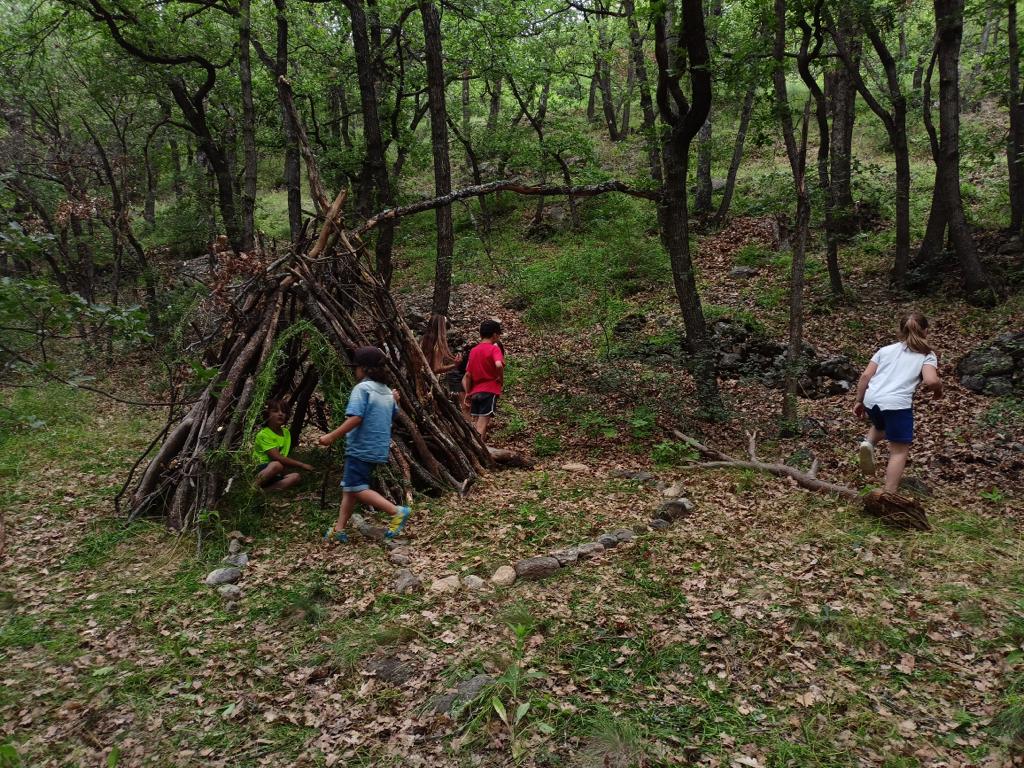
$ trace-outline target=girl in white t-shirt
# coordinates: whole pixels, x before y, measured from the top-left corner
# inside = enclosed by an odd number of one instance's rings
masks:
[[[872,425],[859,448],[859,462],[862,470],[867,476],[875,472],[874,449],[879,440],[888,439],[890,456],[885,475],[885,492],[896,493],[904,470],[913,436],[913,394],[921,383],[937,397],[941,397],[943,389],[937,370],[937,359],[926,340],[928,321],[922,313],[914,312],[905,316],[900,322],[900,342],[883,347],[876,352],[859,380],[854,413],[858,418],[868,417]]]

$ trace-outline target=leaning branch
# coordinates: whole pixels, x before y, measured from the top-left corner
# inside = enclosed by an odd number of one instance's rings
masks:
[[[500,180],[480,185],[472,186],[457,190],[443,196],[424,200],[404,206],[387,209],[374,215],[355,230],[355,235],[362,235],[385,222],[446,206],[463,199],[501,192],[508,192],[528,196],[556,196],[589,197],[616,192],[657,202],[660,198],[660,193],[655,190],[638,189],[618,180],[612,180],[593,185],[581,186],[553,185],[529,185],[509,180]]]

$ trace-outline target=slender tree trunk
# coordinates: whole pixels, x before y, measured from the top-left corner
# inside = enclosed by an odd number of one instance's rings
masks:
[[[157,177],[156,168],[151,155],[150,144],[148,141],[144,150],[144,160],[146,175],[146,191],[143,215],[144,220],[151,225],[155,223],[155,207],[157,187]]]
[[[448,141],[447,114],[445,99],[445,81],[442,53],[443,48],[439,15],[431,0],[420,0],[419,7],[424,29],[425,52],[434,164],[435,196],[441,197],[451,193],[451,176]],[[453,239],[452,212],[450,204],[436,208],[435,213],[437,242],[435,276],[432,303],[432,313],[436,315],[447,315],[449,308],[452,271]],[[464,125],[468,128],[468,77],[464,76],[463,112]]]
[[[848,236],[853,234],[853,221],[854,207],[851,169],[853,132],[856,113],[856,99],[857,91],[854,75],[843,63],[826,74],[826,92],[831,120],[831,138],[829,148],[830,174],[830,200],[833,210],[833,221],[837,234]],[[845,40],[849,41],[848,50],[851,66],[859,70],[861,56],[860,45],[861,33],[852,15],[844,14],[839,21],[845,28],[842,33]]]
[[[1009,0],[1007,4],[1008,17],[1009,79],[1007,96],[1010,124],[1007,148],[1007,152],[1011,214],[1010,230],[1016,234],[1021,234],[1024,223],[1024,145],[1024,97],[1021,92],[1020,79],[1020,50],[1017,25],[1017,0]]]
[[[699,215],[704,215],[710,212],[712,204],[713,185],[711,168],[712,164],[712,150],[711,145],[713,126],[712,127],[713,112],[709,112],[708,118],[698,133],[697,143],[696,193],[694,203],[694,214]]]
[[[709,339],[690,252],[687,191],[688,157],[691,143],[705,121],[711,107],[712,93],[709,55],[701,0],[681,0],[680,40],[669,34],[668,8],[662,7],[655,17],[655,47],[658,76],[657,86],[659,115],[663,125],[661,155],[664,177],[658,215],[661,239],[670,261],[674,287],[686,330],[685,346],[693,365],[692,369],[699,403],[712,415],[722,412],[722,405],[717,383],[717,353]],[[691,97],[687,100],[678,83],[684,70],[689,74]],[[685,67],[681,58],[685,50]]]
[[[962,37],[964,0],[934,0],[937,37],[936,49],[940,78],[939,107],[939,153],[937,159],[937,194],[941,201],[941,210],[948,222],[949,232],[963,271],[966,292],[972,301],[990,301],[992,296],[992,286],[978,256],[970,229],[966,221],[960,189],[959,160],[959,120],[960,106],[959,83],[959,56]]]
[[[180,202],[184,189],[183,172],[178,142],[173,137],[168,139],[168,149],[171,157],[172,167],[172,188],[176,202]]]
[[[468,62],[466,62],[463,68],[461,82],[461,99],[463,132],[468,137],[470,134],[470,121],[471,117],[470,108],[470,90],[471,70]]]
[[[653,181],[660,183],[662,179],[661,158],[658,142],[655,135],[657,118],[651,92],[643,47],[643,43],[635,13],[634,0],[623,0],[622,4],[623,10],[626,15],[630,39],[630,50],[636,77],[643,120],[641,127],[648,150],[648,163]]]
[[[363,134],[366,145],[365,177],[372,181],[378,207],[392,207],[394,203],[382,138],[374,66],[366,15],[361,0],[343,0],[350,13],[363,119]],[[390,283],[392,268],[391,252],[394,239],[394,225],[392,221],[380,229],[375,249],[377,271],[386,285]],[[369,216],[368,206],[362,213]]]
[[[621,126],[619,132],[620,138],[627,138],[631,130],[631,107],[635,85],[635,67],[634,62],[630,59],[627,70],[627,83],[624,96],[620,106]]]
[[[723,225],[728,214],[735,188],[738,172],[743,156],[745,140],[753,110],[757,87],[756,81],[752,81],[747,89],[741,109],[740,120],[722,199],[711,225],[716,228]]]
[[[251,27],[250,10],[251,0],[239,0],[239,72],[241,88],[243,156],[243,180],[241,197],[242,220],[241,224],[242,236],[241,246],[244,251],[252,251],[255,241],[255,220],[254,216],[257,187],[257,162],[255,132],[255,111],[253,97],[251,59]]]
[[[594,72],[591,78],[590,83],[589,93],[586,111],[587,121],[593,124],[596,120],[596,106],[598,86],[600,79],[600,64],[595,56]]]
[[[490,101],[487,122],[486,124],[488,132],[492,132],[496,130],[500,114],[501,102],[501,95],[503,78],[500,74],[490,87]]]

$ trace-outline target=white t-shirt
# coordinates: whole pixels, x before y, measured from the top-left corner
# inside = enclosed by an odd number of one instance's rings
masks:
[[[922,378],[921,370],[924,365],[930,365],[937,368],[937,356],[932,352],[924,354],[913,351],[902,341],[880,348],[870,360],[878,366],[878,370],[870,380],[864,399],[865,405],[870,408],[877,405],[881,410],[897,410],[911,408],[914,393]]]

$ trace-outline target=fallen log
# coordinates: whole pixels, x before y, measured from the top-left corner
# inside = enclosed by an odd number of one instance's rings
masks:
[[[865,513],[897,528],[927,531],[930,527],[924,507],[916,499],[879,490],[873,491],[865,495],[850,487],[822,480],[816,477],[818,465],[816,459],[809,471],[805,472],[786,464],[761,461],[756,455],[756,432],[748,434],[748,459],[738,459],[707,446],[675,429],[673,435],[693,448],[706,459],[692,464],[690,468],[733,468],[748,469],[794,480],[800,487],[820,493],[834,494],[859,503]]]

